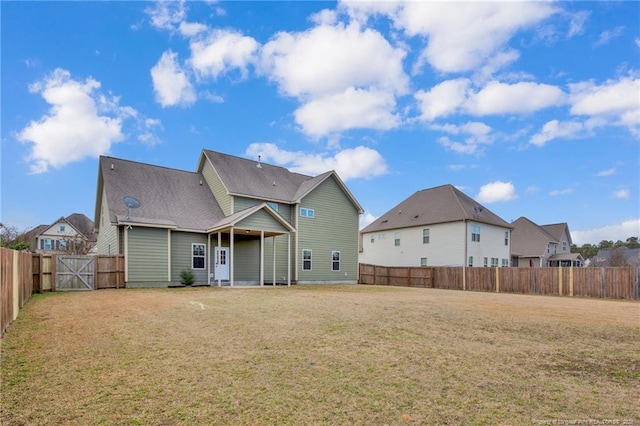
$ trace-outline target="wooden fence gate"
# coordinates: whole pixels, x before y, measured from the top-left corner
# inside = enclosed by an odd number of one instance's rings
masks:
[[[70,256],[58,255],[56,258],[56,274],[55,287],[56,291],[73,290],[94,290],[94,256]]]

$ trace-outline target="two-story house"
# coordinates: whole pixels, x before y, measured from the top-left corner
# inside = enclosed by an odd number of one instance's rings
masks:
[[[512,236],[512,265],[518,267],[547,267],[570,266],[584,266],[584,261],[579,253],[571,253],[572,240],[567,223],[561,223],[545,225],[538,225],[525,217],[521,217],[511,223],[513,227]]]
[[[318,176],[307,176],[273,165],[203,149],[195,173],[104,156],[100,158],[95,216],[99,254],[123,254],[125,258],[125,280],[129,287],[169,286],[179,284],[182,270],[193,271],[197,284],[230,285],[251,285],[305,283],[357,283],[358,223],[362,208],[336,173],[329,171]]]
[[[94,226],[92,221],[82,213],[74,213],[66,217],[61,217],[51,224],[45,225],[40,225],[30,230],[25,233],[25,240],[30,243],[30,250],[35,253],[79,254],[88,254],[93,252],[97,237],[93,230]]]
[[[452,185],[444,185],[416,192],[360,231],[360,262],[385,266],[459,266],[482,267],[509,266],[511,225]]]

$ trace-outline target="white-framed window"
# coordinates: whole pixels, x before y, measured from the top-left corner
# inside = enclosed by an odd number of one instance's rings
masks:
[[[66,251],[67,249],[67,241],[65,240],[56,240],[56,250],[61,251]]]
[[[314,209],[308,208],[300,208],[300,216],[302,217],[313,218],[315,217],[315,213]]]
[[[279,210],[279,205],[277,203],[269,202],[266,204],[274,210],[274,211],[278,212]]]
[[[59,232],[65,232],[66,227],[64,226],[66,225],[60,225],[59,230]]]
[[[371,243],[374,243],[375,241],[375,236],[373,233],[371,236]]]
[[[311,271],[312,269],[312,250],[310,249],[303,249],[302,252],[302,269],[305,271]]]
[[[424,230],[423,228],[423,244],[429,244],[430,242],[430,230],[429,228],[425,228]]]
[[[396,246],[400,246],[401,239],[400,238],[400,232],[395,232],[394,235],[394,245]]]
[[[483,263],[484,267],[487,267],[488,265],[488,258],[486,257],[483,258]]]
[[[332,251],[331,254],[332,267],[332,271],[340,271],[340,251]]]
[[[428,258],[426,257],[422,257],[420,260],[420,266],[422,267],[426,267],[427,265]]]
[[[192,243],[192,269],[205,269],[205,254],[206,250],[205,248],[205,244],[196,243]]]
[[[508,267],[509,265],[509,260],[507,259],[502,259],[502,267]]]
[[[509,245],[509,231],[505,231],[504,238],[504,245],[507,246]]]
[[[497,267],[498,265],[498,263],[499,259],[497,258],[491,258],[491,266],[493,267]]]
[[[471,267],[473,266],[473,256],[469,256],[468,262],[468,266]]]
[[[45,250],[52,250],[53,246],[53,240],[44,238],[46,239],[40,239],[40,249]]]
[[[475,242],[480,242],[480,226],[478,225],[472,225],[472,236],[471,240]]]
[[[562,241],[562,251],[565,252],[567,251],[567,241]]]
[[[381,240],[382,240],[386,238],[386,234],[385,233],[382,233],[378,234],[378,239]]]

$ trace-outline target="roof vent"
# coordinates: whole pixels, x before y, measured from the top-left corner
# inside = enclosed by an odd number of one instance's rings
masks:
[[[380,222],[382,223],[386,223],[389,221],[386,219],[382,221]]]
[[[261,163],[261,155],[258,155],[258,162],[256,166],[256,167],[261,168],[262,168]]]
[[[199,184],[201,187],[203,184],[203,183],[202,179],[200,179]]]
[[[115,167],[113,163],[111,165],[111,170],[114,170]]]
[[[417,213],[414,217],[414,219],[417,219],[419,216]]]

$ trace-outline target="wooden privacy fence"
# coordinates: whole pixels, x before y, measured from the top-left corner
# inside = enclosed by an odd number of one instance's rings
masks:
[[[24,306],[31,296],[33,291],[32,272],[32,255],[28,252],[20,252],[4,248],[0,248],[0,336],[4,335],[5,331],[9,326],[17,317],[20,309]]]
[[[71,256],[65,255],[33,254],[33,275],[34,291],[91,290],[117,288],[125,288],[124,275],[124,256],[120,255],[110,256]]]
[[[456,267],[389,267],[359,263],[359,284],[383,285],[493,292],[529,294],[631,299],[640,299],[640,268],[620,267],[597,268],[593,267],[575,268],[571,267],[567,268],[550,267],[546,268]]]

